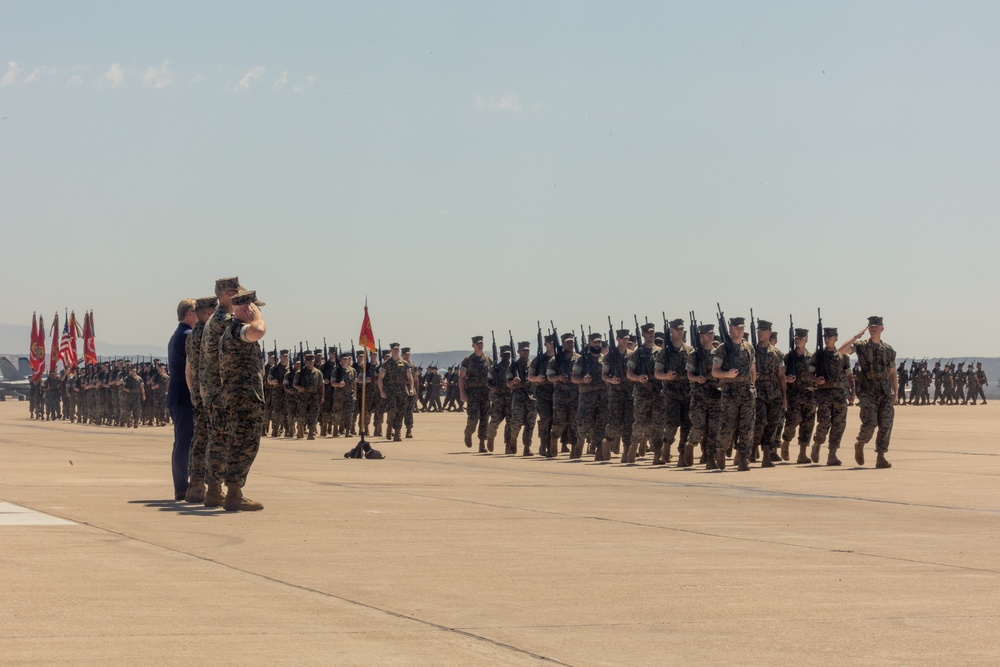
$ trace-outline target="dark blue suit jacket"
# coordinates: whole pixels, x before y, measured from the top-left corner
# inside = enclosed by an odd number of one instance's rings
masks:
[[[170,377],[167,395],[167,407],[172,410],[179,405],[191,408],[191,397],[186,382],[185,370],[186,364],[186,350],[185,345],[187,337],[191,332],[191,327],[185,323],[181,322],[171,337],[168,344],[168,370]]]

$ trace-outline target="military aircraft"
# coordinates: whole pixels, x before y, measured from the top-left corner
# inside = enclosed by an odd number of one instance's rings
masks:
[[[11,361],[8,357],[0,357],[0,375],[3,379],[0,382],[0,401],[4,401],[9,397],[16,397],[21,401],[26,400],[30,387],[30,381]],[[18,360],[20,366],[27,365],[27,357],[20,357]],[[20,364],[23,359],[24,364]],[[28,367],[30,373],[30,364]]]

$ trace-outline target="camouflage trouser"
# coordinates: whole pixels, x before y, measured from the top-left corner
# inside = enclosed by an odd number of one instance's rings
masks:
[[[486,440],[489,420],[490,402],[490,392],[488,388],[484,387],[466,387],[467,409],[467,422],[465,432],[468,437],[477,430],[478,423],[478,436],[480,440]]]
[[[933,402],[937,403],[938,401],[942,399],[942,381],[937,379],[934,383],[934,389]],[[899,389],[901,393],[903,390],[901,385]]]
[[[262,419],[263,423],[262,428],[262,435],[267,435],[271,421],[271,417],[273,408],[273,393],[269,388],[265,387],[265,401],[263,407],[263,415]]]
[[[780,397],[770,400],[761,398],[759,392],[756,399],[755,412],[754,446],[772,449],[779,447],[779,425],[782,409],[782,402]]]
[[[878,429],[876,440],[876,451],[885,453],[888,449],[894,417],[894,407],[892,397],[884,394],[865,394],[859,398],[860,407],[861,427],[857,440],[858,443],[867,444]]]
[[[634,417],[633,412],[633,399],[625,385],[609,385],[608,396],[608,411],[607,436],[614,446],[616,439],[621,438],[623,446],[627,449],[631,442]]]
[[[404,425],[408,431],[412,429],[414,422],[413,417],[417,402],[417,396],[415,395],[407,397],[404,414]]]
[[[648,439],[655,449],[659,450],[662,446],[662,402],[657,392],[650,389],[644,389],[637,385],[633,389],[633,413],[634,417],[632,433],[632,442],[639,443]]]
[[[332,407],[333,415],[333,422],[334,434],[338,433],[338,430],[346,434],[351,431],[355,399],[353,391],[349,393],[343,389],[337,389]]]
[[[229,428],[229,417],[222,397],[203,390],[202,396],[209,423],[209,430],[206,445],[206,481],[210,484],[223,482],[225,478],[230,437]]]
[[[367,397],[369,404],[369,409],[372,415],[375,432],[381,432],[386,411],[386,402],[382,399],[377,387],[377,384],[373,383],[371,392]]]
[[[846,393],[843,389],[821,389],[816,391],[816,431],[813,441],[814,445],[822,445],[826,440],[829,433],[829,450],[834,451],[839,448],[846,427],[848,403]]]
[[[301,393],[298,398],[298,423],[303,433],[314,437],[316,433],[316,425],[318,421],[321,405],[320,395],[317,393]]]
[[[956,400],[964,402],[966,401],[965,388],[964,384],[956,384],[955,388],[955,392]]]
[[[511,398],[511,413],[509,418],[510,432],[509,444],[513,442],[516,448],[516,440],[522,427],[524,428],[522,442],[526,451],[530,447],[534,430],[536,417],[536,400],[528,391],[513,391]]]
[[[490,404],[489,423],[487,431],[487,436],[490,440],[495,438],[499,429],[500,422],[504,422],[504,443],[509,442],[510,437],[511,395],[509,392],[501,392],[491,391],[490,398]]]
[[[980,388],[979,385],[971,385],[971,384],[967,386],[967,400],[975,404],[980,392]]]
[[[380,402],[386,411],[387,418],[386,423],[387,428],[386,437],[400,432],[403,424],[406,409],[406,405],[409,398],[404,387],[385,386],[386,398]]]
[[[287,425],[285,413],[285,398],[282,390],[278,389],[272,391],[272,396],[269,419],[270,419],[270,426],[271,436],[274,437],[287,432]],[[278,399],[278,390],[282,392]]]
[[[226,453],[224,482],[229,486],[236,485],[242,488],[245,484],[248,473],[259,449],[263,416],[263,404],[257,400],[242,398],[229,398],[227,402],[231,441]]]
[[[551,434],[552,426],[553,404],[553,392],[540,388],[536,388],[535,402],[538,419],[539,453],[546,456],[556,456],[558,450],[551,446],[552,439]]]
[[[783,442],[790,442],[795,436],[796,428],[798,428],[798,445],[810,445],[815,422],[816,406],[813,393],[797,391],[788,391],[787,396],[788,406],[786,412],[784,430],[782,436]]]
[[[287,427],[285,433],[285,437],[294,437],[296,434],[297,417],[299,409],[299,397],[286,393],[284,405],[285,405],[285,421]]]
[[[193,402],[194,422],[193,438],[190,445],[189,462],[188,468],[190,480],[202,480],[206,477],[207,445],[211,426],[208,414],[199,395]]]
[[[701,444],[703,453],[708,457],[714,456],[717,449],[721,410],[721,402],[718,392],[713,389],[706,391],[695,389],[691,392],[689,411],[692,424],[687,443],[692,446]]]
[[[664,444],[670,447],[674,442],[680,428],[680,439],[678,445],[678,452],[683,452],[688,439],[691,426],[691,421],[689,413],[690,398],[686,383],[677,388],[673,382],[664,388],[661,393],[663,401],[663,419],[665,424],[664,435]]]
[[[739,384],[733,384],[723,385],[720,404],[719,447],[728,448],[730,442],[742,455],[749,456],[752,446],[754,434],[755,412],[755,392],[751,385],[745,383]]]
[[[600,451],[606,437],[608,408],[608,392],[602,388],[596,391],[580,392],[578,404],[578,422],[579,438],[571,455],[578,458],[582,455],[584,441],[589,439],[590,443]]]
[[[127,425],[136,425],[140,423],[142,419],[142,406],[141,397],[137,394],[128,394],[124,400],[124,418]]]
[[[552,418],[552,425],[550,443],[550,450],[554,449],[561,438],[563,444],[575,444],[578,439],[577,427],[578,421],[578,392],[563,387],[559,387],[553,391]]]
[[[334,397],[335,389],[329,386],[324,386],[324,396],[320,410],[319,419],[322,434],[329,433],[333,420],[333,416],[332,406]]]

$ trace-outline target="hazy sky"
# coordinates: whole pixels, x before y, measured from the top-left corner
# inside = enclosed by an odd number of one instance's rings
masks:
[[[886,337],[901,354],[1000,356],[1000,343],[983,334],[1000,326],[995,294],[1000,202],[1000,2],[358,2],[170,2],[31,2],[0,2],[0,321],[29,324],[32,312],[94,309],[100,339],[161,345],[174,326],[177,299],[209,295],[216,277],[238,275],[265,300],[269,343],[356,339],[367,294],[376,336],[429,351],[467,347],[470,335],[512,329],[516,338],[533,340],[536,320],[554,320],[560,329],[662,314],[710,319],[718,300],[729,315],[748,314],[814,327],[817,305],[846,338],[875,313],[886,316]]]

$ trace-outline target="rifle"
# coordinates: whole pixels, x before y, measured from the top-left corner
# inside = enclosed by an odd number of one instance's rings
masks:
[[[564,357],[559,336],[553,321],[550,320],[550,324],[552,329],[552,333],[554,344],[554,349],[555,369],[557,375],[562,375],[562,367],[564,363]]]
[[[624,371],[622,361],[622,355],[618,349],[615,331],[610,316],[608,316],[609,330],[608,353],[609,361],[609,365],[611,369],[611,376],[616,378],[623,379]]]
[[[355,347],[353,340],[352,338],[351,341],[351,348],[352,366],[357,363]]]
[[[323,348],[324,362],[328,362],[329,361],[329,357],[326,339],[324,335],[323,340]]]
[[[274,345],[274,355],[276,362],[274,363],[280,363],[280,358],[278,354],[278,348],[277,344],[276,339],[273,341]]]
[[[818,306],[817,310],[818,318],[817,330],[816,353],[817,358],[816,363],[816,375],[825,379],[827,376],[827,360],[825,352],[825,348],[823,334],[823,324],[822,319],[821,310]]]
[[[720,329],[720,333],[726,352],[729,369],[724,370],[736,369],[735,353],[734,344],[730,335],[724,313],[721,309],[721,305],[717,301],[717,313]]]
[[[299,356],[298,354],[300,365],[301,363],[304,367],[304,354],[303,345],[301,341],[300,340],[299,347]]]
[[[499,361],[498,350],[495,339],[495,335],[492,329],[491,331],[492,343],[492,348],[493,360],[495,364]]]
[[[638,321],[637,317],[634,313],[635,331],[636,341],[637,345],[642,346],[642,341],[641,330]]]
[[[669,324],[665,315],[665,311],[661,311],[664,328],[664,342],[666,367],[664,372],[668,372],[672,370],[672,360],[674,352],[669,330]]]
[[[537,333],[537,337],[538,355],[541,356],[544,352],[544,348],[542,330],[540,323],[540,321],[536,321],[538,328]]]
[[[580,343],[578,340],[574,340],[575,353],[580,354],[581,352]],[[581,336],[580,340],[585,340],[586,338],[583,325],[581,323]]]
[[[756,321],[753,312],[752,307],[750,310],[751,330],[750,332],[752,345],[756,353],[758,345],[757,328]]]
[[[694,311],[689,311],[690,319],[691,341],[695,349],[694,353],[695,357],[694,370],[692,374],[696,376],[700,375],[701,364],[704,357],[704,353],[698,333],[698,326]]]
[[[789,328],[789,344],[788,353],[785,358],[785,371],[786,375],[794,375],[794,361],[791,353],[794,349],[794,327],[792,315],[790,313],[789,318],[790,325]]]
[[[512,364],[515,359],[519,358],[518,352],[514,343],[514,340],[512,336],[511,330],[509,328],[508,332],[509,338],[509,345],[511,350],[512,358]]]

